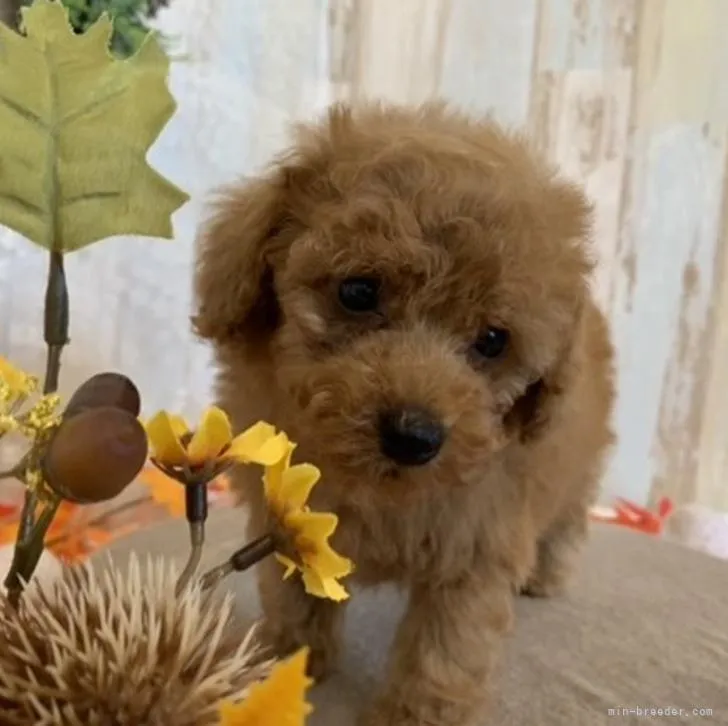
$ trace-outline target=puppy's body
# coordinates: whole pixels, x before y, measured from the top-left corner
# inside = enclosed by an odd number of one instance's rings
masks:
[[[227,191],[201,241],[197,287],[200,304],[196,325],[201,335],[215,341],[220,370],[219,398],[241,428],[263,418],[283,428],[298,444],[297,459],[315,462],[324,474],[311,505],[340,515],[335,547],[356,562],[358,580],[366,585],[393,580],[411,587],[410,605],[396,639],[387,689],[367,717],[376,726],[458,726],[469,723],[485,695],[485,684],[501,634],[509,628],[513,593],[550,594],[561,589],[582,538],[611,435],[608,422],[612,401],[612,354],[606,323],[589,295],[589,209],[580,192],[532,158],[524,143],[488,123],[475,123],[434,105],[418,109],[334,109],[323,125],[301,130],[296,147],[264,179]],[[261,592],[270,637],[282,652],[309,643],[314,673],[322,675],[334,662],[343,607],[305,597],[298,582],[282,582],[279,565],[272,561],[261,568]],[[250,506],[252,535],[269,527],[257,471],[238,472],[237,488]]]

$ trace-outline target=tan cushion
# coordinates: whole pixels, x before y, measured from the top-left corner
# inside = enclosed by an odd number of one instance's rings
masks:
[[[674,544],[601,524],[595,527],[578,575],[568,595],[556,600],[518,599],[518,623],[501,662],[494,707],[482,726],[596,726],[600,724],[728,724],[728,564]],[[357,709],[372,697],[372,685],[381,675],[387,648],[404,605],[403,596],[389,587],[355,594],[347,618],[347,641],[339,674],[315,691],[313,698],[317,707],[310,726],[349,726]],[[138,534],[111,547],[116,559],[123,559],[132,550],[177,556],[186,554],[186,524],[175,521]],[[238,510],[213,512],[205,565],[219,561],[243,543],[243,516]],[[231,577],[228,585],[235,591],[242,616],[249,618],[257,616],[257,600],[250,575]],[[633,709],[674,709],[663,715],[658,711],[641,716]],[[692,709],[712,709],[712,715],[695,716]],[[609,709],[627,709],[619,715]]]

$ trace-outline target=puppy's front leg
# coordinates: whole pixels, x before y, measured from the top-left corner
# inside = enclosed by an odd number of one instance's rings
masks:
[[[272,557],[258,564],[258,582],[261,602],[264,618],[260,634],[263,646],[272,650],[274,655],[284,658],[305,645],[310,649],[308,671],[310,676],[318,681],[329,675],[338,657],[344,608],[344,604],[318,598],[307,595],[299,578],[295,576],[286,581],[282,580],[282,566]]]
[[[487,683],[503,633],[509,629],[512,619],[512,586],[505,577],[483,578],[473,576],[445,585],[421,585],[413,589],[408,610],[395,640],[389,677],[383,696],[371,712],[365,713],[361,723],[365,726],[468,726],[474,722],[487,699]]]
[[[537,563],[523,590],[523,594],[533,597],[548,597],[561,594],[567,586],[569,578],[575,568],[578,556],[587,536],[589,515],[587,503],[580,503],[564,514],[541,539],[538,545]]]

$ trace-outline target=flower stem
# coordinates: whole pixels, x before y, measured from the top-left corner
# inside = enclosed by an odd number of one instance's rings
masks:
[[[273,535],[269,534],[257,539],[237,551],[225,562],[213,568],[204,574],[201,579],[201,590],[206,590],[215,586],[225,577],[233,572],[242,572],[253,566],[276,551],[276,541]]]
[[[70,310],[63,255],[60,251],[52,249],[50,253],[44,312],[44,339],[47,349],[46,371],[43,389],[44,394],[55,393],[58,388],[62,351],[68,342]],[[37,494],[26,487],[23,509],[21,515],[12,564],[5,581],[9,601],[15,605],[19,603],[24,584],[30,580],[42,552],[45,534],[61,501],[56,500],[54,505],[45,509],[36,523],[35,516],[38,501]]]
[[[45,547],[45,537],[61,503],[61,498],[56,495],[53,499],[45,503],[43,510],[35,523],[25,551],[25,557],[20,575],[24,584],[28,583],[39,561]]]
[[[201,561],[204,544],[205,534],[204,521],[198,522],[190,522],[189,527],[191,544],[190,551],[186,565],[178,579],[175,589],[176,594],[178,597],[195,574]]]
[[[191,545],[187,563],[176,584],[176,593],[178,597],[197,571],[202,555],[205,537],[205,524],[208,514],[207,481],[199,481],[185,485],[185,503],[186,517],[189,523],[190,541]]]
[[[17,541],[12,564],[5,583],[9,603],[16,609],[19,605],[23,590],[31,578],[43,552],[45,544],[45,536],[61,502],[60,496],[46,503],[43,510],[38,518],[26,532],[26,538],[23,542]],[[30,498],[35,506],[37,500],[36,495],[32,493]],[[34,510],[32,514],[34,519]]]
[[[58,388],[62,350],[68,343],[70,309],[68,291],[65,274],[63,254],[53,249],[50,253],[50,261],[45,299],[44,322],[44,338],[48,349],[47,356],[46,372],[43,389],[45,394],[56,392]]]
[[[251,543],[233,553],[230,559],[230,563],[234,570],[238,572],[245,571],[266,557],[272,555],[275,551],[275,538],[271,535],[266,535],[255,540]]]

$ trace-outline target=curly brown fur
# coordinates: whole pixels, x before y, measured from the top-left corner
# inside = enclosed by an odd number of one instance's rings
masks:
[[[542,596],[561,590],[586,531],[587,509],[595,494],[611,436],[608,420],[612,401],[612,352],[606,325],[590,294],[590,209],[582,193],[532,154],[525,141],[487,121],[473,121],[438,104],[412,109],[374,105],[357,109],[335,106],[320,124],[300,128],[294,145],[263,178],[225,189],[200,240],[195,325],[200,335],[214,342],[220,367],[219,397],[241,428],[263,418],[283,427],[300,445],[297,455],[320,466],[324,477],[312,504],[340,515],[336,546],[356,562],[358,580],[365,585],[395,580],[411,588],[410,605],[396,638],[386,690],[364,719],[375,726],[460,726],[471,723],[486,696],[486,684],[501,637],[511,624],[513,595],[520,590]],[[314,674],[322,677],[334,663],[342,608],[306,598],[298,582],[283,582],[273,561],[263,568],[260,583],[269,636],[282,651],[306,642],[312,646]],[[428,410],[443,426],[447,438],[437,456],[422,466],[399,465],[381,452],[381,413],[404,405]],[[381,286],[377,310],[356,314],[346,311],[337,298],[338,285],[353,275],[379,279]],[[256,472],[240,471],[236,484],[251,509],[253,534],[265,529],[266,512]],[[482,358],[472,345],[489,326],[510,331],[510,340],[500,357]]]

